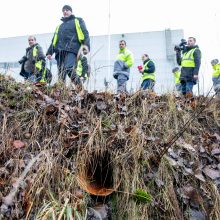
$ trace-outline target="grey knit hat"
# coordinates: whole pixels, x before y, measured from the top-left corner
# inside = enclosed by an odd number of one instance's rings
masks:
[[[72,10],[71,6],[67,5],[64,5],[62,9],[62,12],[64,10],[68,10],[72,12]]]
[[[219,63],[219,60],[218,59],[214,59],[211,61],[211,65],[213,65],[213,66]]]
[[[178,71],[179,71],[179,67],[176,67],[172,69],[173,74],[174,73]]]

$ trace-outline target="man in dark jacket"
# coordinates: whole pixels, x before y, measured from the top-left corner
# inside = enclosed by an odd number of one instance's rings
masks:
[[[26,53],[19,62],[21,64],[22,64],[20,75],[24,77],[24,79],[25,79],[31,82],[40,82],[42,79],[43,71],[45,67],[45,56],[43,52],[42,47],[36,42],[36,38],[33,36],[29,36],[28,39],[29,46],[30,47],[26,48]]]
[[[188,96],[192,96],[193,86],[197,83],[199,71],[201,63],[201,52],[199,48],[196,44],[196,39],[193,37],[189,37],[188,40],[187,45],[184,49],[181,55],[181,50],[176,50],[177,62],[181,67],[181,72],[180,79],[182,90],[182,94]]]
[[[62,9],[63,14],[63,18],[61,19],[63,23],[57,26],[52,42],[47,52],[47,58],[51,60],[54,53],[55,53],[55,58],[57,62],[58,69],[59,79],[65,81],[67,74],[75,84],[78,84],[80,81],[75,72],[76,60],[77,55],[81,45],[87,45],[90,49],[90,43],[89,34],[87,30],[86,26],[82,18],[75,17],[72,13],[72,9],[69,5],[65,5]]]

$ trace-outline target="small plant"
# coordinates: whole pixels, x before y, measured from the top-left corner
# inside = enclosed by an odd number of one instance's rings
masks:
[[[152,202],[152,196],[147,192],[142,189],[137,189],[134,193],[133,197],[136,202],[141,203],[139,202],[144,203],[148,203]]]

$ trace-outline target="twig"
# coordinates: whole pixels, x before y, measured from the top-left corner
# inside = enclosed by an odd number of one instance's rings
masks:
[[[17,192],[19,188],[19,187],[24,180],[24,179],[31,168],[34,164],[44,152],[41,152],[29,162],[25,169],[22,173],[20,177],[17,180],[13,186],[12,190],[10,192],[7,196],[2,199],[3,202],[0,208],[1,215],[7,212],[8,211],[8,207],[12,205]]]

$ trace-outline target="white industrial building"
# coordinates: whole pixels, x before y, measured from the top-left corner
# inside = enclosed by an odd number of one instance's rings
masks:
[[[110,36],[110,41],[109,40],[109,36],[105,35],[101,36],[91,36],[91,59],[90,61],[92,69],[92,75],[86,87],[91,91],[96,90],[100,91],[105,89],[104,80],[105,78],[109,83],[109,88],[115,92],[116,86],[116,82],[112,75],[112,70],[115,58],[118,52],[118,44],[121,39],[124,39],[127,43],[127,48],[133,52],[135,60],[135,63],[131,70],[130,79],[128,82],[128,91],[136,91],[140,86],[141,74],[137,71],[137,66],[142,64],[141,57],[142,54],[147,53],[156,65],[156,84],[155,88],[156,92],[161,93],[174,90],[174,82],[172,73],[172,69],[176,64],[174,45],[179,44],[181,39],[183,38],[183,30],[173,30],[167,29],[163,31],[133,33],[115,34]],[[19,81],[23,79],[19,75],[19,65],[17,62],[25,53],[25,49],[28,45],[27,36],[19,36],[21,37],[4,38],[0,38],[0,72],[12,75],[15,78]],[[37,41],[43,48],[45,53],[51,42],[53,34],[39,34],[41,35],[36,35]],[[53,77],[54,76],[53,82],[57,81],[57,73],[56,66],[54,63],[52,66]],[[109,41],[111,46],[109,47]]]

